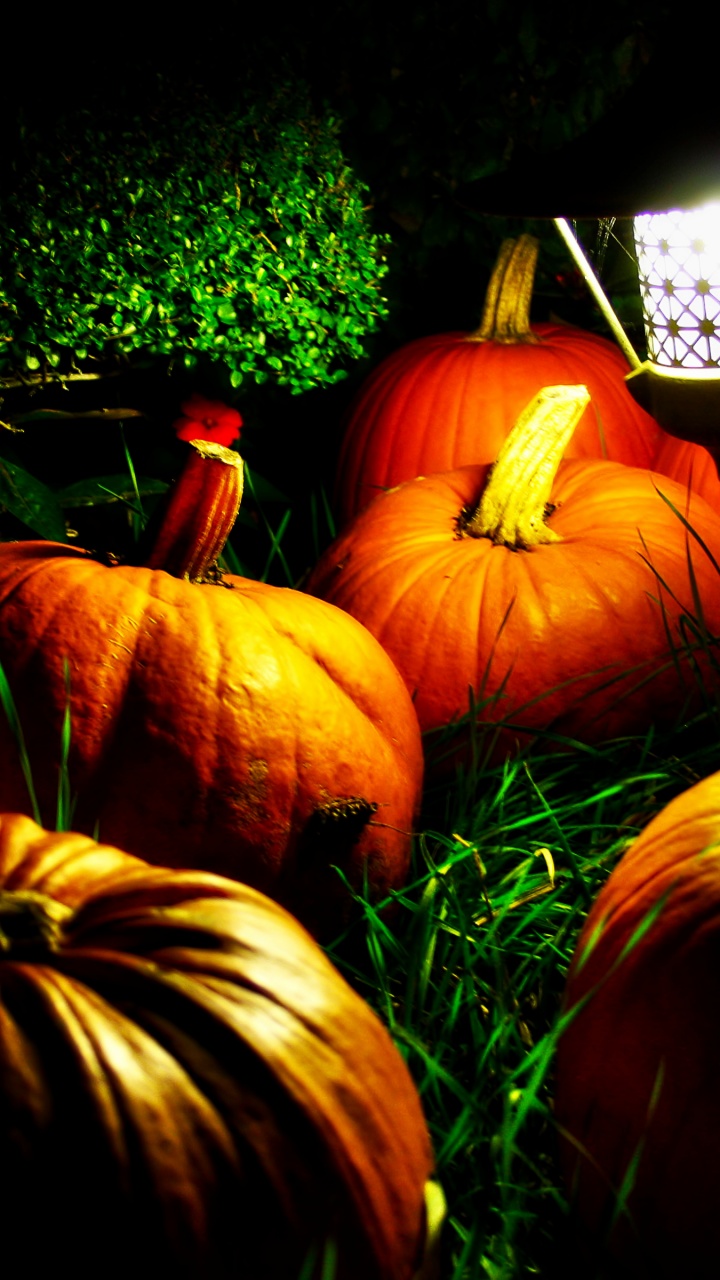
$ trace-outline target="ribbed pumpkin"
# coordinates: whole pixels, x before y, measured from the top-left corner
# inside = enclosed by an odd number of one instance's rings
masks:
[[[306,588],[352,613],[379,639],[403,675],[424,731],[435,731],[468,714],[471,690],[480,723],[509,722],[497,731],[497,752],[503,756],[536,729],[589,742],[646,730],[652,723],[672,722],[701,699],[695,664],[711,683],[720,632],[720,580],[710,557],[657,490],[685,512],[686,490],[663,477],[608,461],[558,459],[588,397],[585,387],[547,387],[520,417],[493,466],[468,467],[411,481],[380,496],[340,534],[320,559]],[[689,520],[711,554],[720,559],[720,517],[701,499],[693,496]],[[704,607],[704,627],[693,628],[697,590]]]
[[[403,1060],[380,1022],[289,912],[249,887],[210,874],[159,869],[80,834],[46,832],[26,816],[1,814],[0,819],[0,1140],[7,1247],[28,1277],[51,1275],[62,1252],[76,1280],[159,1280],[296,1280],[313,1248],[319,1256],[307,1275],[318,1280],[325,1242],[337,1249],[337,1280],[411,1280],[421,1261],[425,1240],[424,1187],[432,1169],[431,1146],[417,1093]]]
[[[0,660],[15,698],[43,819],[54,821],[64,715],[70,705],[69,782],[78,799],[74,821],[79,830],[99,836],[160,865],[199,867],[242,879],[285,902],[319,936],[338,930],[350,898],[332,863],[356,886],[380,898],[403,881],[408,867],[413,824],[422,789],[422,749],[416,717],[402,680],[375,639],[348,615],[298,592],[228,575],[221,577],[212,567],[237,512],[242,474],[237,453],[197,441],[144,565],[105,564],[81,549],[40,541],[0,546]],[[5,717],[0,714],[0,808],[31,811],[17,747]]]
[[[706,1280],[716,1277],[720,1252],[720,1166],[717,1159],[720,1135],[720,774],[714,773],[670,802],[647,826],[619,862],[594,903],[578,942],[568,979],[563,1012],[570,1019],[559,1041],[555,1106],[569,1196],[594,1259],[604,1239],[612,1261],[606,1274],[641,1280],[673,1280],[680,1275]],[[621,1192],[627,1213],[620,1210],[618,1197]]]
[[[341,523],[347,522],[383,490],[410,479],[467,465],[492,462],[519,413],[543,386],[553,384],[585,384],[592,397],[568,449],[567,457],[602,458],[642,467],[651,466],[662,433],[657,423],[633,399],[623,381],[629,366],[616,345],[603,337],[563,323],[530,323],[530,305],[538,248],[535,238],[525,235],[504,243],[488,289],[482,323],[474,333],[452,332],[416,339],[389,356],[365,380],[349,408],[338,465],[335,500]]]
[[[718,468],[712,455],[703,445],[665,434],[653,462],[653,469],[669,477],[705,498],[716,510],[720,511],[720,479],[718,475]]]

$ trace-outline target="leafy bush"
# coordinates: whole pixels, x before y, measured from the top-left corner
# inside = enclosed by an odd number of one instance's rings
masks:
[[[363,353],[362,341],[386,312],[380,286],[386,270],[383,239],[368,227],[366,192],[343,159],[335,118],[313,114],[303,89],[280,89],[267,101],[244,99],[230,108],[184,86],[182,96],[165,85],[154,106],[136,117],[80,111],[59,126],[52,147],[26,137],[27,162],[14,190],[0,204],[0,385],[106,371],[153,358],[194,368],[202,359],[225,364],[232,385],[270,380],[295,392],[334,383],[345,375],[344,364]]]

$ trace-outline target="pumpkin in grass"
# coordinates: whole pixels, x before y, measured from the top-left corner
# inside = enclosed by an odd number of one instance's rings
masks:
[[[350,612],[375,634],[403,674],[422,728],[428,735],[467,715],[471,692],[479,722],[497,726],[493,758],[501,758],[537,731],[592,742],[646,730],[653,723],[672,722],[701,702],[699,674],[709,683],[720,654],[720,581],[711,557],[720,558],[720,517],[702,500],[667,479],[642,470],[599,460],[558,460],[588,397],[586,387],[546,387],[521,415],[493,466],[468,467],[411,481],[380,496],[345,529],[322,556],[306,588]],[[439,752],[427,740],[435,770],[440,770]]]
[[[592,907],[576,947],[566,986],[557,1059],[555,1110],[567,1187],[584,1247],[596,1259],[603,1240],[609,1262],[608,1274],[634,1280],[670,1280],[682,1274],[701,1280],[716,1276],[720,1242],[720,1168],[717,1155],[720,1138],[720,1019],[720,774],[714,773],[671,801],[646,827],[617,864]]]
[[[302,1274],[319,1277],[324,1243],[337,1250],[337,1280],[412,1280],[426,1245],[425,1187],[432,1169],[431,1147],[419,1099],[406,1066],[379,1019],[346,982],[302,926],[278,904],[248,887],[208,873],[160,869],[80,834],[47,832],[25,815],[0,814],[0,1146],[4,1171],[3,1218],[24,1275],[51,1275],[61,1254],[78,1280],[175,1277],[185,1280],[295,1280],[314,1249],[317,1264]]]
[[[568,457],[604,458],[644,468],[651,465],[662,434],[660,427],[634,400],[623,381],[630,368],[620,350],[606,338],[563,323],[530,323],[530,305],[538,245],[532,236],[505,241],[489,285],[482,324],[474,333],[452,332],[416,339],[388,357],[365,380],[349,408],[337,470],[335,502],[341,524],[347,522],[383,490],[418,476],[493,461],[520,411],[544,385],[587,384],[591,397],[568,448]]]
[[[422,789],[422,747],[416,717],[402,680],[376,640],[348,615],[296,591],[218,573],[213,566],[237,512],[242,473],[237,453],[200,440],[189,448],[189,459],[143,565],[106,564],[79,548],[41,541],[0,545],[0,660],[15,701],[39,804],[45,822],[54,815],[66,701],[70,712],[69,784],[77,800],[73,821],[79,830],[99,836],[160,865],[194,866],[243,879],[283,901],[319,936],[327,937],[341,928],[351,898],[335,865],[354,887],[379,899],[403,882],[408,868],[413,824]],[[5,716],[0,715],[0,808],[31,810],[16,742]]]

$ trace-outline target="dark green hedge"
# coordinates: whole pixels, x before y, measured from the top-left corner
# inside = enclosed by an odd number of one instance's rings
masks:
[[[25,138],[26,164],[15,188],[0,204],[0,381],[76,374],[155,358],[192,368],[202,359],[225,364],[232,385],[271,380],[296,392],[338,381],[350,361],[363,353],[363,340],[386,312],[382,289],[385,241],[368,224],[367,193],[342,156],[336,119],[313,111],[302,90],[279,90],[269,102],[249,99],[227,108],[192,88],[182,93],[175,87],[172,103],[160,96],[153,109],[133,119],[80,111],[59,127],[52,148]]]

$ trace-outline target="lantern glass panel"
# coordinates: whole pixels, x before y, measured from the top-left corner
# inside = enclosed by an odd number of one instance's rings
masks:
[[[720,201],[693,210],[643,214],[635,217],[635,238],[649,359],[659,366],[696,370],[720,368]]]

